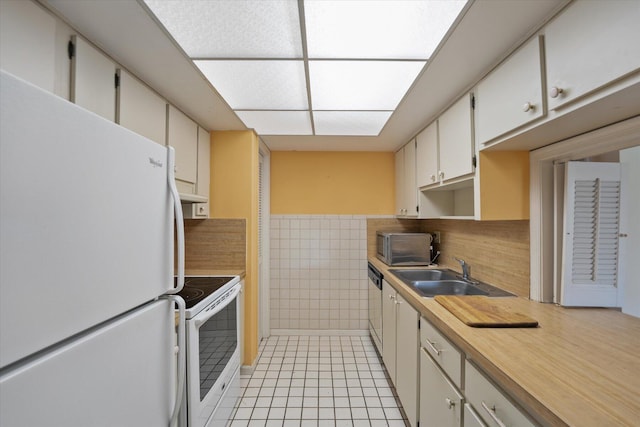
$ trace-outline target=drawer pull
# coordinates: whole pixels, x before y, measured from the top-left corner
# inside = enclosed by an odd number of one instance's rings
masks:
[[[497,418],[495,405],[490,408],[489,407],[483,400],[481,403],[482,406],[486,411],[489,415],[499,427],[506,427],[506,426],[498,417]]]
[[[449,398],[446,398],[445,400],[447,404],[449,410],[455,407],[456,404],[457,403]]]
[[[437,349],[434,344],[436,343],[433,343],[427,339],[425,339],[426,343],[437,356],[440,356],[442,350]]]

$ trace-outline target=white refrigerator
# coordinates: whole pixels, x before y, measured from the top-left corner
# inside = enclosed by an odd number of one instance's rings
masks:
[[[175,306],[185,308],[174,287],[174,231],[177,236],[178,276],[184,277],[183,235],[181,209],[173,177],[173,150],[151,141],[2,71],[0,85],[0,427],[169,426],[179,406],[184,369],[182,328],[176,336]]]

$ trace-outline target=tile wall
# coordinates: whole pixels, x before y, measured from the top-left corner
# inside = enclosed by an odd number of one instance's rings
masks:
[[[283,330],[364,330],[368,329],[367,274],[367,247],[366,216],[352,215],[271,215],[270,242],[271,267],[270,272],[270,324],[272,331]]]

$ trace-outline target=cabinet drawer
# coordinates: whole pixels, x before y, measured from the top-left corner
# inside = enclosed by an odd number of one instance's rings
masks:
[[[420,318],[420,339],[421,345],[426,351],[439,365],[457,387],[461,389],[462,372],[463,356],[460,351],[447,340],[436,328],[423,318]]]
[[[487,425],[482,419],[479,415],[469,403],[464,404],[464,422],[463,427],[487,427]]]
[[[502,425],[509,426],[535,426],[514,404],[509,401],[507,397],[490,382],[471,364],[467,361],[465,364],[465,395],[468,401],[478,412],[488,426],[497,427]]]
[[[462,395],[446,376],[428,353],[426,349],[422,348],[420,358],[420,425],[439,427],[460,427],[463,409],[462,406],[464,400]]]

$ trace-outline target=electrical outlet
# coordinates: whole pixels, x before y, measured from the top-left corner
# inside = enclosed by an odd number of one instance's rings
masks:
[[[439,231],[435,231],[430,233],[433,235],[433,243],[440,244],[441,242],[441,236]]]

